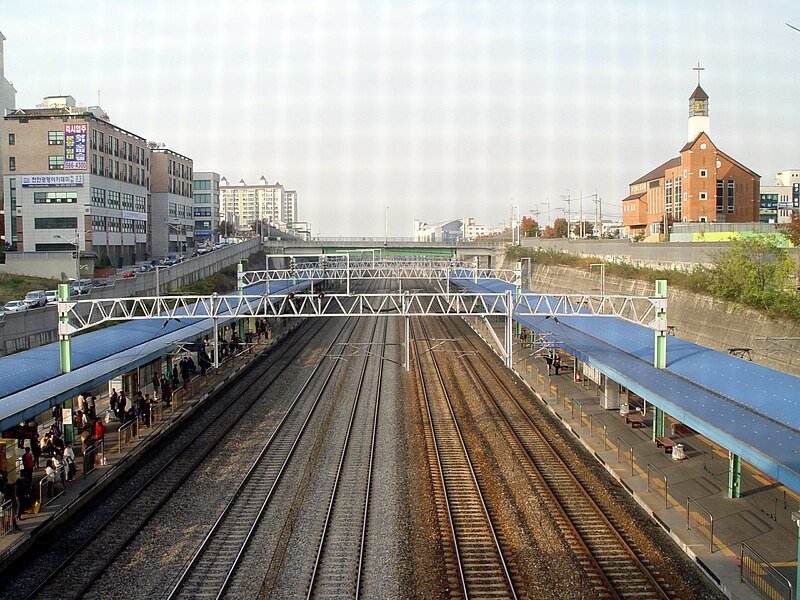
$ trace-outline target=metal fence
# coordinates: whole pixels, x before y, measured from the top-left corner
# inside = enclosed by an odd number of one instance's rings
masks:
[[[709,537],[710,541],[710,552],[714,553],[714,519],[712,513],[691,497],[687,497],[687,530],[693,530],[692,523],[695,522],[695,530]]]
[[[7,500],[0,505],[0,519],[2,523],[2,531],[1,535],[5,535],[13,530],[14,521],[13,504],[11,500]]]
[[[746,543],[742,543],[740,555],[740,579],[765,598],[772,600],[794,600],[793,586],[790,581]]]

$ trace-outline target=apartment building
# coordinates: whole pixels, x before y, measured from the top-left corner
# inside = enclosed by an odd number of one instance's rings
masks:
[[[207,244],[213,244],[219,241],[220,199],[220,174],[213,172],[195,172],[193,182],[194,202],[193,211],[195,240],[198,247]]]
[[[195,249],[193,182],[193,160],[172,150],[151,144],[151,190],[150,213],[151,220],[150,239],[150,248],[152,256],[182,255]]]
[[[224,176],[220,182],[220,219],[236,225],[238,229],[254,228],[255,223],[263,222],[274,227],[284,230],[290,229],[297,218],[297,193],[293,190],[285,190],[283,185],[278,182],[270,185],[263,175],[257,185],[249,185],[242,179],[238,184],[230,185]]]

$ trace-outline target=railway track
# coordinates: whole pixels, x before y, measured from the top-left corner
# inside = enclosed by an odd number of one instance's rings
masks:
[[[459,586],[465,598],[517,598],[517,593],[471,460],[454,413],[441,370],[429,340],[427,349],[421,348],[419,342],[415,340],[417,373],[421,384],[433,444],[431,462],[437,465],[444,502],[444,508],[450,528]],[[421,320],[416,320],[415,329],[423,334],[413,339],[429,339]]]
[[[514,441],[516,463],[524,465],[539,496],[547,501],[547,512],[592,582],[597,596],[612,598],[671,598],[663,582],[653,575],[654,566],[645,559],[639,549],[621,533],[592,495],[573,473],[562,457],[561,452],[536,425],[518,401],[514,392],[503,379],[496,374],[496,366],[489,364],[477,347],[473,339],[461,327],[453,334],[454,328],[442,324],[449,336],[460,340],[457,344],[464,352],[465,360],[459,361],[468,376],[480,388],[483,401],[494,408],[493,423],[502,428],[505,439]]]
[[[224,594],[264,512],[272,497],[308,425],[338,368],[339,360],[329,369],[321,369],[324,358],[311,373],[272,435],[262,448],[249,471],[199,547],[180,572],[167,596],[170,600],[180,598],[219,598]],[[342,333],[347,329],[345,344],[354,334],[358,319],[350,317],[342,327]],[[324,354],[328,354],[339,341],[338,335]],[[317,387],[316,393],[309,392]]]
[[[361,591],[361,581],[367,525],[383,371],[383,350],[373,359],[368,352],[364,358],[334,482],[308,588],[307,597],[359,598]],[[372,339],[383,348],[387,339],[388,319],[382,318],[382,336],[375,341],[375,330],[379,327],[378,319],[374,319]],[[374,374],[374,386],[365,381],[370,373]],[[371,365],[375,371],[367,369]]]
[[[152,461],[145,461],[127,495],[99,505],[94,513],[85,517],[93,521],[92,534],[84,535],[79,524],[59,539],[59,546],[66,546],[69,550],[56,555],[47,567],[36,571],[38,579],[28,580],[29,586],[16,596],[30,598],[77,598],[85,594],[127,546],[215,446],[259,399],[262,392],[268,389],[315,338],[322,327],[313,324],[305,326],[296,344],[289,344],[285,339],[264,358],[259,368],[250,369],[233,387],[242,388],[240,401],[227,403],[224,396],[210,404],[205,411],[181,430],[174,438],[162,445]],[[285,352],[278,351],[284,346],[289,346]],[[35,559],[37,564],[44,558],[40,556]],[[17,576],[16,581],[25,581]]]

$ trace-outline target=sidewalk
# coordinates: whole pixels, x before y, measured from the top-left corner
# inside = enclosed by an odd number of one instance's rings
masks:
[[[76,439],[76,464],[78,471],[71,482],[67,482],[64,492],[43,506],[38,514],[27,512],[19,523],[20,531],[13,531],[0,536],[0,571],[8,566],[8,558],[27,547],[35,539],[63,521],[78,508],[89,501],[115,479],[136,462],[135,458],[164,435],[176,427],[211,395],[244,369],[263,352],[276,343],[297,325],[293,322],[287,327],[273,326],[271,340],[261,339],[255,343],[252,353],[245,351],[221,363],[219,369],[210,369],[205,378],[198,375],[191,380],[189,391],[179,389],[173,395],[171,406],[167,407],[160,402],[155,405],[154,421],[150,427],[139,427],[138,433],[119,436],[119,421],[108,422],[104,443],[104,453],[97,457],[96,468],[87,474],[83,473],[83,458],[79,453],[80,441]],[[97,398],[96,414],[103,415],[108,408],[108,394]],[[34,470],[33,486],[38,490],[38,483],[44,474],[44,468]],[[41,468],[46,460],[43,456],[39,462]]]
[[[741,499],[727,499],[728,475],[728,454],[673,419],[666,419],[666,443],[682,444],[685,460],[673,460],[670,448],[659,447],[652,439],[652,410],[632,397],[630,404],[631,415],[641,416],[627,419],[617,410],[605,410],[600,404],[598,386],[589,380],[576,382],[571,357],[563,356],[562,364],[568,366],[558,375],[549,375],[546,362],[515,340],[514,351],[514,369],[523,381],[544,401],[546,405],[671,537],[731,598],[742,599],[757,597],[755,591],[740,579],[740,554],[744,542],[775,567],[794,587],[797,567],[797,527],[790,515],[798,506],[798,497],[748,465],[742,465]],[[773,580],[763,584],[773,595],[777,589]],[[763,571],[761,563],[756,569]]]

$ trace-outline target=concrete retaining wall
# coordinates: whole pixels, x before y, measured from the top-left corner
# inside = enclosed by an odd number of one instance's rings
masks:
[[[792,321],[768,317],[756,311],[704,295],[691,293],[668,285],[668,305],[667,316],[669,325],[674,326],[676,337],[726,353],[731,348],[751,348],[752,361],[800,377],[800,325]],[[600,284],[599,274],[596,270],[591,273],[578,269],[560,266],[548,266],[533,264],[530,285],[522,284],[534,291],[546,293],[599,293]],[[652,296],[654,292],[654,282],[606,277],[605,285],[606,293],[611,295]],[[799,338],[794,340],[765,338]]]
[[[670,269],[691,270],[695,264],[712,264],[714,257],[730,248],[730,244],[726,242],[677,242],[649,243],[635,242],[626,239],[614,240],[580,240],[523,238],[521,245],[526,248],[533,248],[566,252],[587,257],[596,257],[606,262],[617,263],[626,263],[638,266],[659,269]],[[800,248],[789,248],[789,253],[800,262]]]
[[[57,341],[57,308],[52,305],[44,308],[35,309],[20,313],[10,313],[0,317],[0,357]],[[158,274],[160,293],[164,295],[175,289],[187,285],[214,274],[223,268],[235,264],[261,249],[261,245],[257,237],[253,239],[221,249],[167,268],[160,269]],[[141,297],[154,296],[156,288],[156,272],[138,273],[135,278],[115,280],[105,287],[95,288],[89,295],[79,297],[83,299]],[[246,270],[263,269],[263,265],[245,265]]]

